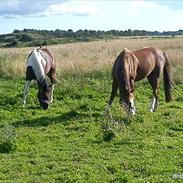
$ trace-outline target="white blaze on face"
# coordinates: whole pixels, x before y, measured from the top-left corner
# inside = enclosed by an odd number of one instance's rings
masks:
[[[129,100],[130,104],[130,114],[134,115],[136,113],[136,109],[134,103],[134,98],[130,98],[130,102]]]

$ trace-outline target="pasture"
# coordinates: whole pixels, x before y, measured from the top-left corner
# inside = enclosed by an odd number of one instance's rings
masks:
[[[149,182],[183,182],[183,38],[167,38],[165,39],[145,39],[138,40],[124,39],[60,45],[49,47],[54,55],[57,66],[57,75],[59,82],[55,85],[54,100],[49,109],[46,111],[40,109],[37,99],[37,84],[32,82],[27,100],[27,104],[25,108],[21,108],[21,101],[24,84],[25,72],[25,59],[33,48],[0,49],[0,182],[15,183],[27,182],[32,183],[43,183],[47,182],[54,183],[75,183],[96,182],[102,183]],[[133,50],[144,47],[145,46],[155,46],[165,51],[170,61],[175,84],[173,92],[174,101],[170,103],[165,103],[163,87],[161,78],[161,86],[159,91],[160,99],[159,107],[155,113],[149,113],[150,101],[152,97],[152,91],[146,79],[136,84],[135,99],[138,114],[133,117],[128,117],[119,105],[119,97],[115,98],[111,112],[112,116],[104,116],[104,109],[110,96],[112,79],[111,74],[112,65],[117,55],[126,47]]]

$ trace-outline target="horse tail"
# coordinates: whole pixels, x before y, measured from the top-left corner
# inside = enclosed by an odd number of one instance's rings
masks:
[[[163,52],[165,60],[165,65],[163,71],[163,76],[164,74],[163,81],[164,79],[164,84],[165,98],[166,102],[168,102],[172,101],[172,97],[171,92],[173,86],[172,77],[171,79],[171,74],[170,65],[168,59],[165,54],[164,52]]]

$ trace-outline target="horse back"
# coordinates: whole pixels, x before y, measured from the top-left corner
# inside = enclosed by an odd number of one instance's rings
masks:
[[[160,50],[156,48],[152,47],[147,47],[142,49],[133,51],[132,52],[136,57],[138,59],[138,63],[136,79],[135,80],[137,81],[142,79],[146,77],[154,71],[161,72],[163,68],[165,63],[165,59],[164,56],[163,51]]]
[[[55,69],[55,65],[54,58],[50,51],[46,48],[42,48],[38,49],[38,51],[44,59],[46,62],[45,69],[44,67],[45,74],[49,74],[48,73],[51,69]]]
[[[26,80],[31,80],[35,79],[40,80],[46,76],[44,75],[47,75],[51,70],[51,72],[55,72],[55,65],[53,56],[50,51],[46,48],[40,48],[36,49],[36,47],[29,55],[27,58],[26,78]]]

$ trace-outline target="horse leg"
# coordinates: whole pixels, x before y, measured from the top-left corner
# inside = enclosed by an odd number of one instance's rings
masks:
[[[116,95],[118,89],[118,85],[116,81],[114,80],[113,79],[112,86],[112,90],[110,98],[108,103],[109,105],[110,106],[111,106],[114,99]]]
[[[51,92],[51,99],[50,103],[54,102],[53,101],[53,97],[54,85],[52,85]]]
[[[118,85],[114,78],[113,79],[112,86],[112,90],[110,98],[106,107],[105,108],[104,112],[104,116],[109,116],[112,120],[112,116],[110,112],[110,109],[113,101],[118,89]],[[105,128],[108,128],[108,121],[106,121],[105,126]]]
[[[153,92],[154,97],[153,97],[151,105],[150,112],[155,112],[156,108],[157,109],[159,101],[158,103],[159,96],[158,98],[158,93],[157,89],[154,89]]]
[[[110,110],[111,106],[116,94],[118,89],[118,85],[116,81],[113,79],[112,86],[112,90],[110,98],[108,102],[108,106],[107,104],[105,111],[108,112]]]
[[[26,80],[25,86],[24,89],[23,97],[22,102],[22,106],[25,107],[27,95],[29,90],[29,85],[30,87],[31,80]]]
[[[155,112],[156,108],[157,110],[158,104],[158,98],[159,100],[158,93],[159,81],[159,77],[154,75],[155,73],[154,74],[152,73],[149,77],[148,75],[148,79],[151,86],[153,90],[153,96],[154,96],[151,103],[150,112]]]

